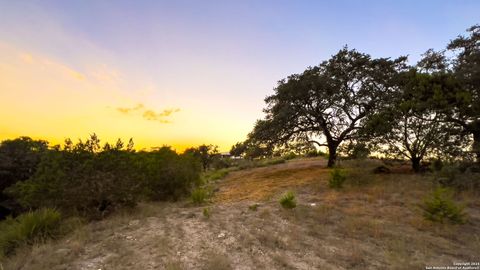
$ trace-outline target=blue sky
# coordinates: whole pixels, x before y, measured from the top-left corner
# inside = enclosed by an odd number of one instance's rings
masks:
[[[12,124],[0,124],[0,137],[27,135],[50,138],[55,142],[67,137],[82,137],[94,131],[108,138],[133,136],[144,147],[169,143],[180,149],[188,144],[209,143],[219,144],[224,150],[237,141],[243,140],[252,127],[256,119],[262,117],[263,98],[271,93],[277,81],[293,73],[302,72],[306,67],[318,64],[346,45],[377,57],[395,57],[408,54],[413,63],[429,48],[441,49],[451,40],[470,26],[480,22],[480,1],[257,1],[8,1],[0,0],[0,40],[4,70],[12,73],[11,77],[32,78],[30,84],[22,82],[21,90],[8,78],[0,78],[0,94],[4,94],[2,102],[12,104],[16,99],[14,92],[23,93],[34,100],[37,95],[53,95],[51,104],[23,103],[8,108],[8,114],[24,117],[24,124],[21,128]],[[180,109],[167,121],[152,123],[138,116],[115,115],[113,108],[136,107],[136,103],[157,112],[169,109]],[[72,100],[64,107],[56,105],[59,101],[53,88],[75,89],[76,100]],[[39,115],[51,115],[44,131],[39,127],[29,129],[26,114],[35,115],[37,111]],[[51,132],[59,122],[55,117],[62,113],[68,114],[62,121],[80,121],[78,129],[67,128]],[[81,82],[61,80],[62,70],[77,74]],[[85,105],[92,94],[102,90],[95,105]],[[33,59],[28,67],[15,61]],[[15,53],[23,57],[12,58]],[[68,108],[76,108],[70,114]],[[92,121],[92,117],[104,119]],[[2,114],[8,116],[5,108]]]

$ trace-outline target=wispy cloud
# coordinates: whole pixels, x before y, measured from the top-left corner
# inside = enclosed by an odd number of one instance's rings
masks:
[[[134,107],[120,107],[116,108],[116,110],[123,114],[127,114],[140,113],[142,117],[146,120],[153,121],[157,121],[161,123],[171,123],[171,121],[167,119],[172,114],[180,111],[180,108],[166,109],[160,112],[157,112],[151,109],[146,108],[143,104],[139,103]]]
[[[120,107],[116,108],[117,110],[118,111],[124,114],[128,114],[132,112],[137,111],[144,109],[144,105],[140,103],[133,107]]]

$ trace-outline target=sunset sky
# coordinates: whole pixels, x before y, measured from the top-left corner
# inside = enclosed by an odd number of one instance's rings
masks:
[[[24,135],[60,143],[67,137],[74,139],[83,138],[94,132],[103,140],[111,141],[133,137],[137,149],[170,144],[178,150],[203,143],[219,145],[222,151],[228,151],[231,145],[244,139],[257,119],[262,117],[263,99],[272,93],[277,81],[293,73],[302,72],[306,67],[316,65],[346,45],[377,57],[408,55],[411,62],[415,62],[423,52],[430,48],[441,49],[453,38],[470,26],[480,22],[480,1],[352,1],[264,1],[260,0],[244,1],[84,1],[28,1],[0,0],[0,141]]]

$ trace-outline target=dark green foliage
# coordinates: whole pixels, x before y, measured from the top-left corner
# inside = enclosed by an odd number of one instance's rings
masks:
[[[14,248],[22,244],[31,244],[38,241],[43,241],[49,238],[56,238],[60,232],[59,228],[60,226],[61,216],[59,212],[53,209],[43,208],[32,212],[28,212],[20,215],[14,219],[10,218],[0,222],[0,258],[12,252]]]
[[[217,157],[219,158],[216,158],[212,161],[211,166],[212,169],[215,170],[225,169],[231,167],[232,165],[232,160],[229,158]]]
[[[115,146],[101,148],[97,137],[93,135],[85,142],[81,141],[75,145],[67,142],[64,150],[54,149],[47,152],[42,159],[35,174],[27,180],[19,183],[9,188],[8,192],[24,206],[29,208],[50,207],[56,208],[67,214],[78,214],[91,218],[100,218],[119,207],[132,206],[140,199],[162,200],[176,199],[183,195],[188,194],[192,186],[198,183],[200,169],[198,160],[189,155],[179,155],[166,146],[151,152],[135,152],[130,149],[122,150],[123,144],[119,139]]]
[[[282,196],[279,201],[279,202],[283,208],[287,209],[291,209],[296,207],[297,203],[296,202],[296,197],[295,195],[291,190],[283,195]]]
[[[433,161],[431,165],[431,169],[434,171],[441,171],[444,165],[441,159],[437,159],[433,160]]]
[[[38,140],[33,140],[28,137],[22,137],[15,139],[2,141],[0,144],[0,207],[6,210],[4,211],[17,213],[21,210],[17,203],[3,193],[4,190],[18,182],[26,180],[34,174],[41,159],[43,154],[47,151],[48,144],[46,141]],[[0,219],[4,217],[0,213]]]
[[[196,158],[201,162],[204,172],[205,171],[209,168],[214,160],[219,158],[218,151],[218,146],[210,145],[206,145],[204,144],[197,147],[195,147],[189,148],[185,150],[184,154],[191,155]]]
[[[330,188],[336,189],[340,189],[342,188],[344,183],[346,180],[346,174],[343,169],[335,168],[330,172],[330,178],[328,184]]]
[[[335,164],[338,146],[346,140],[356,139],[357,131],[364,126],[364,120],[376,107],[384,97],[394,90],[391,80],[404,65],[405,57],[394,60],[390,60],[385,58],[373,59],[368,55],[345,47],[327,61],[323,62],[317,66],[309,68],[300,74],[294,74],[279,82],[273,95],[266,98],[267,107],[265,119],[257,121],[253,131],[249,135],[250,140],[261,142],[268,145],[280,145],[293,140],[307,141],[328,147],[329,153],[328,167],[332,167]],[[320,137],[327,143],[323,144],[313,140]]]
[[[435,171],[435,178],[442,186],[446,187],[450,187],[460,191],[465,190],[473,190],[480,191],[480,171],[476,170],[477,166],[474,164],[463,163],[465,164],[450,164],[444,165],[440,171]]]
[[[429,220],[442,223],[447,222],[454,224],[461,224],[465,223],[466,219],[465,215],[463,211],[463,207],[456,204],[452,199],[453,195],[452,191],[446,188],[437,188],[432,194],[425,198],[424,203],[422,206],[423,212],[424,217]]]
[[[368,147],[366,143],[360,142],[353,142],[345,146],[344,152],[345,151],[348,158],[355,159],[364,159],[368,157],[370,153],[370,149]]]
[[[168,147],[164,147],[156,151],[139,153],[137,169],[134,173],[140,175],[142,186],[142,194],[146,194],[148,199],[156,200],[177,199],[186,194],[190,191],[192,187],[200,183],[200,167],[197,159],[188,154],[179,155]]]
[[[237,142],[236,144],[231,147],[230,153],[231,155],[236,157],[240,157],[244,155],[247,149],[247,147],[246,143],[242,142]]]
[[[428,100],[425,96],[436,89],[446,88],[443,79],[428,73],[423,73],[413,68],[408,71],[402,73],[397,76],[396,84],[399,90],[385,102],[385,106],[375,114],[370,116],[364,132],[371,132],[370,140],[376,144],[384,145],[382,152],[387,156],[405,158],[411,161],[412,168],[416,173],[422,170],[421,163],[424,158],[430,156],[438,156],[448,151],[455,151],[456,142],[454,137],[448,131],[454,129],[451,123],[445,122],[441,114],[437,113],[434,106]]]

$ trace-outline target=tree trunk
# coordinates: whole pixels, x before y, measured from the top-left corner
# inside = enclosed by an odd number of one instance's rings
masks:
[[[416,174],[417,173],[420,172],[420,163],[421,159],[417,157],[413,157],[412,159],[411,157],[412,167],[412,168]]]
[[[329,153],[329,155],[327,167],[331,168],[332,167],[335,165],[337,154],[337,150],[338,144],[334,143],[329,143],[328,147]]]

